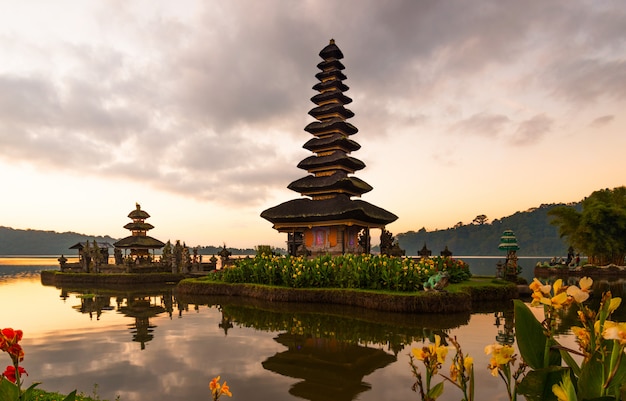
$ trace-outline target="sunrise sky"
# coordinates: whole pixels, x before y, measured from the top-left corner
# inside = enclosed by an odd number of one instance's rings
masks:
[[[311,136],[302,129],[309,123],[320,51],[333,37],[343,54],[354,124],[360,132],[352,138],[363,147],[352,155],[368,166],[355,174],[375,188],[362,198],[399,216],[388,228],[393,234],[424,228],[431,230],[469,223],[480,213],[492,220],[547,203],[579,201],[595,190],[625,185],[626,117],[626,8],[623,1],[440,1],[390,0],[176,1],[0,0],[0,226],[125,237],[127,216],[137,202],[152,216],[148,221],[156,227],[149,234],[164,241],[180,239],[191,245],[225,245],[243,248],[263,244],[284,247],[286,238],[259,216],[262,210],[300,196],[286,188],[290,182],[307,174],[295,165],[311,153],[301,147]]]

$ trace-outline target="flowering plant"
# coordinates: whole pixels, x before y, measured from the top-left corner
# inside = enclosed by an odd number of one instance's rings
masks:
[[[213,378],[209,384],[209,387],[211,391],[213,401],[218,401],[221,395],[225,395],[232,398],[232,393],[231,393],[226,381],[225,381],[221,385],[219,381],[221,376],[218,376]]]
[[[15,330],[11,328],[5,328],[0,331],[0,350],[9,354],[12,364],[7,366],[0,379],[0,401],[25,401],[34,399],[33,391],[39,383],[34,383],[24,391],[21,390],[23,375],[27,375],[26,370],[18,364],[23,361],[25,353],[19,343],[23,336],[22,330]],[[76,391],[72,391],[63,401],[74,401],[75,397]]]
[[[422,400],[427,401],[435,401],[438,397],[442,395],[444,387],[444,381],[449,382],[462,391],[464,397],[462,401],[472,401],[474,393],[474,380],[473,361],[472,357],[464,355],[459,344],[455,338],[445,335],[445,338],[452,343],[456,351],[450,367],[450,376],[446,376],[439,372],[444,364],[449,348],[443,344],[441,336],[435,335],[433,344],[419,348],[413,348],[410,357],[410,365],[416,381],[412,386],[412,390],[419,393]],[[425,369],[426,382],[425,386],[420,369],[415,365],[415,360],[423,361]],[[432,386],[432,378],[439,373],[444,380]]]
[[[530,286],[533,291],[531,306],[543,306],[544,318],[541,323],[523,302],[515,299],[515,319],[516,337],[521,356],[528,365],[533,369],[521,383],[519,390],[528,400],[543,399],[544,395],[552,393],[559,400],[599,399],[608,400],[619,400],[626,391],[626,361],[623,357],[626,344],[626,324],[609,320],[611,315],[621,303],[621,298],[613,298],[609,291],[603,294],[599,308],[596,312],[583,304],[588,298],[593,282],[592,278],[584,277],[579,282],[579,286],[564,286],[562,280],[556,280],[552,285],[540,283],[536,278]],[[580,350],[572,350],[560,344],[555,337],[556,315],[559,310],[570,306],[578,308],[577,315],[582,326],[571,327]],[[580,364],[574,359],[573,354],[583,358]]]

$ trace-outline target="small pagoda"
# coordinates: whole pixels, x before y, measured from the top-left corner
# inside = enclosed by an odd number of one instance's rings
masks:
[[[136,208],[127,215],[133,221],[125,225],[124,228],[130,230],[132,235],[124,238],[114,243],[115,249],[122,249],[125,251],[130,250],[130,255],[134,260],[147,261],[154,258],[150,254],[150,250],[160,249],[164,247],[164,243],[154,238],[147,235],[147,231],[155,227],[149,223],[144,221],[151,216],[146,211],[142,210],[139,203],[136,203]]]
[[[308,113],[317,120],[307,125],[304,130],[314,136],[302,146],[314,154],[299,162],[297,167],[307,171],[308,175],[289,184],[288,188],[300,194],[304,197],[285,202],[262,212],[260,216],[273,223],[273,228],[288,235],[288,250],[291,255],[301,254],[314,255],[326,254],[369,253],[370,228],[384,229],[386,225],[396,220],[397,216],[381,208],[359,199],[351,199],[373,190],[371,186],[351,174],[366,167],[363,162],[351,156],[351,152],[360,149],[360,145],[351,138],[359,130],[347,121],[355,114],[344,106],[353,100],[344,94],[349,88],[343,82],[346,78],[342,71],[345,67],[341,62],[343,55],[333,39],[319,54],[323,61],[316,66],[322,71],[315,75],[320,82],[312,87],[319,92],[310,100],[317,105]]]
[[[516,236],[512,230],[505,230],[502,235],[500,239],[500,243],[498,247],[499,250],[503,250],[507,252],[505,265],[504,268],[505,269],[504,273],[505,279],[511,281],[515,281],[518,274],[520,272],[518,264],[518,258],[515,252],[520,249],[517,242]]]

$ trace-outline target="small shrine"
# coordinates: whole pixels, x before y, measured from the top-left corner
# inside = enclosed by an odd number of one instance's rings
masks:
[[[320,82],[312,87],[319,92],[310,99],[316,106],[308,113],[317,120],[307,125],[304,130],[314,136],[302,146],[314,154],[299,162],[297,167],[307,171],[308,175],[289,184],[288,188],[301,194],[302,198],[291,200],[261,212],[261,217],[273,223],[273,228],[288,235],[288,252],[292,255],[348,254],[370,253],[370,229],[384,229],[387,224],[397,220],[397,216],[381,208],[359,199],[352,199],[372,190],[371,185],[351,175],[365,167],[365,163],[349,155],[361,146],[350,137],[358,132],[358,128],[346,121],[355,114],[344,106],[353,100],[344,94],[349,88],[343,82],[346,78],[342,71],[345,67],[342,63],[343,54],[333,39],[319,54],[323,60],[316,66],[322,71],[315,75]]]
[[[144,221],[151,216],[146,211],[142,210],[138,202],[135,209],[131,211],[127,216],[133,221],[125,225],[124,228],[130,230],[132,234],[114,243],[115,249],[121,249],[125,251],[130,251],[130,256],[136,261],[152,261],[154,256],[150,254],[150,250],[160,249],[164,247],[164,243],[154,238],[147,235],[147,231],[155,227],[149,223]]]
[[[500,239],[500,243],[497,249],[503,250],[507,252],[506,259],[504,266],[504,279],[511,281],[516,281],[516,277],[520,270],[517,262],[518,258],[517,259],[516,251],[520,249],[517,243],[516,236],[512,230],[505,230],[502,235]]]
[[[432,255],[432,251],[431,250],[427,248],[426,244],[425,242],[423,247],[418,253],[421,259],[428,259]]]

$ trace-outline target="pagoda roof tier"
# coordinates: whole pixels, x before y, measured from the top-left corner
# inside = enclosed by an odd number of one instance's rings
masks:
[[[334,134],[320,138],[316,137],[311,139],[304,144],[302,148],[315,152],[339,149],[348,152],[359,150],[361,146],[355,141],[339,133],[334,133]]]
[[[344,195],[339,195],[329,199],[319,200],[312,200],[308,198],[301,198],[288,201],[266,210],[260,216],[273,223],[275,229],[286,231],[290,229],[315,225],[332,224],[344,224],[375,228],[383,227],[398,219],[396,215],[386,210],[359,199],[353,200]]]
[[[128,214],[128,217],[132,219],[139,220],[146,219],[150,217],[148,213],[143,210],[141,210],[140,206],[137,202],[136,207],[136,209],[132,211]]]
[[[323,81],[325,81],[331,79],[339,80],[341,81],[347,79],[347,77],[341,71],[341,70],[334,68],[329,68],[317,73],[315,76],[318,80]]]
[[[323,103],[330,103],[328,102],[340,103],[344,105],[348,104],[352,102],[351,98],[345,95],[339,90],[331,90],[333,91],[328,91],[320,93],[314,96],[309,99],[315,104],[319,105]]]
[[[152,224],[144,222],[132,222],[125,225],[124,228],[129,230],[138,231],[147,231],[153,229],[154,227]]]
[[[343,170],[353,172],[365,168],[365,164],[361,160],[348,156],[343,152],[336,151],[331,154],[324,156],[310,156],[300,162],[297,167],[311,172],[318,171],[325,171],[335,169]]]
[[[320,121],[311,122],[303,129],[312,134],[317,136],[321,136],[326,133],[331,133],[338,132],[343,133],[347,135],[352,135],[357,134],[358,130],[355,126],[348,122],[341,119],[341,118],[336,117],[331,119],[320,122]]]
[[[311,196],[323,194],[342,193],[352,196],[359,196],[372,190],[371,186],[362,180],[356,177],[348,176],[344,173],[340,172],[335,172],[334,174],[326,176],[316,176],[310,175],[292,182],[287,188],[300,193],[303,195]]]
[[[345,67],[341,61],[335,59],[333,60],[325,60],[318,63],[317,66],[320,70],[329,70],[334,69],[343,70],[346,68]]]
[[[114,246],[118,248],[147,249],[155,249],[164,247],[166,245],[164,243],[152,237],[148,236],[129,236],[118,241],[114,243]]]
[[[319,53],[319,55],[322,59],[327,60],[337,59],[341,59],[344,57],[342,52],[341,51],[335,43],[334,39],[331,39],[328,45],[323,48]]]
[[[330,103],[322,106],[316,107],[310,110],[308,114],[312,116],[317,119],[322,120],[326,118],[340,117],[346,119],[353,117],[354,113],[350,110],[345,108],[342,104],[336,103]]]
[[[342,82],[338,80],[328,80],[330,81],[319,82],[311,88],[320,92],[323,92],[334,89],[337,89],[343,92],[348,91],[349,87]]]

